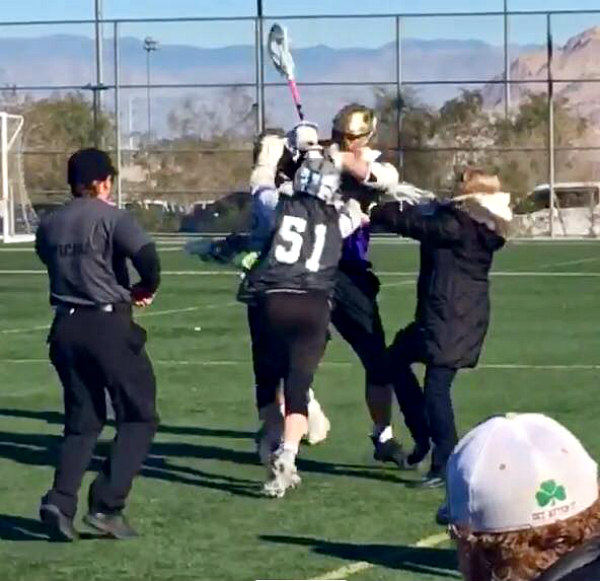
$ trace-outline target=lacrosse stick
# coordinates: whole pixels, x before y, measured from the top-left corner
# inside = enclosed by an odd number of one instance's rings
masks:
[[[272,61],[277,71],[281,75],[287,80],[291,93],[300,121],[304,121],[304,115],[300,98],[294,75],[295,64],[289,48],[289,41],[286,29],[275,22],[271,28],[268,37],[268,51]]]

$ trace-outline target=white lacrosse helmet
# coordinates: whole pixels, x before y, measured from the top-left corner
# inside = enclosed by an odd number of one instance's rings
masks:
[[[340,173],[333,161],[329,157],[325,157],[321,148],[313,148],[307,152],[306,158],[294,176],[294,192],[299,193],[304,193],[318,198],[329,204],[333,204],[337,201],[340,184]]]
[[[306,121],[302,121],[286,134],[286,143],[289,149],[293,152],[305,152],[318,146],[319,139],[318,132],[318,124]]]

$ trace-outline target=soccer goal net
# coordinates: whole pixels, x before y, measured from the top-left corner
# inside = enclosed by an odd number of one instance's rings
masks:
[[[23,116],[0,112],[0,241],[7,242],[23,242],[33,240],[38,221],[27,193],[24,176],[22,142],[24,120]]]

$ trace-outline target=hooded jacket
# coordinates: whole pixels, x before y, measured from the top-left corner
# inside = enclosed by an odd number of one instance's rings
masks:
[[[476,366],[490,321],[489,276],[494,253],[503,247],[510,214],[508,194],[487,194],[482,204],[475,195],[458,202],[442,203],[436,201],[425,205],[402,207],[397,203],[390,203],[373,210],[370,223],[380,225],[389,231],[418,240],[420,244],[420,268],[417,286],[417,304],[414,323],[421,340],[421,360],[428,365],[443,366],[457,369]],[[496,203],[490,203],[494,195]]]

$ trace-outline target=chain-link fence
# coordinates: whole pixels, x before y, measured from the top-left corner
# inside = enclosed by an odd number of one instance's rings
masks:
[[[438,192],[446,188],[457,165],[473,163],[497,170],[528,216],[523,222],[523,232],[560,234],[565,227],[564,209],[584,208],[588,222],[575,227],[577,235],[597,234],[600,137],[597,128],[600,117],[599,84],[600,11],[504,12],[304,16],[217,18],[104,19],[0,23],[0,30],[11,31],[0,43],[0,85],[1,109],[25,115],[22,151],[25,180],[30,197],[39,207],[65,197],[64,170],[66,158],[74,148],[95,143],[111,150],[120,171],[116,190],[120,202],[153,209],[162,228],[178,228],[181,221],[172,215],[186,214],[190,228],[203,227],[217,214],[221,223],[234,220],[237,201],[216,208],[210,203],[247,189],[253,136],[266,126],[288,128],[295,123],[295,112],[285,84],[278,78],[265,54],[265,37],[275,20],[288,27],[298,71],[298,83],[307,117],[318,122],[327,138],[331,118],[342,105],[355,100],[378,108],[381,120],[377,143],[386,158],[397,164],[403,179]],[[452,40],[441,40],[444,31],[452,31]],[[537,211],[548,212],[538,220]]]

